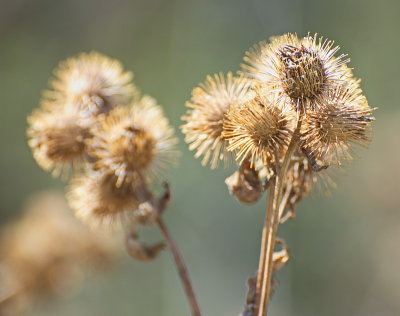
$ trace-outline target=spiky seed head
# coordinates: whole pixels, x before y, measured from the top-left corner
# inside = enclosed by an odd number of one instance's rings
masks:
[[[323,106],[326,94],[340,86],[346,85],[346,79],[352,77],[351,69],[346,66],[348,59],[343,58],[347,55],[334,56],[340,47],[334,46],[333,42],[322,38],[318,39],[316,34],[312,37],[299,38],[294,34],[289,34],[291,33],[271,38],[270,44],[264,41],[256,45],[247,52],[244,59],[247,64],[241,66],[246,76],[256,79],[259,84],[269,87],[270,93],[275,94],[278,101],[287,102],[287,98],[295,107],[314,107]]]
[[[38,164],[44,169],[48,171],[53,171],[53,176],[68,176],[71,169],[80,169],[84,164],[86,157],[86,142],[91,136],[88,125],[81,119],[76,111],[69,111],[65,108],[53,111],[42,109],[36,110],[28,119],[29,126],[27,132],[29,140],[28,143]]]
[[[148,96],[144,96],[130,107],[122,106],[117,107],[110,112],[109,115],[100,120],[98,126],[93,129],[93,137],[90,141],[88,147],[89,154],[94,164],[94,169],[104,172],[109,172],[115,175],[117,179],[116,186],[119,187],[124,183],[142,182],[141,179],[160,175],[167,165],[174,163],[177,154],[175,147],[177,140],[174,136],[173,130],[163,113],[161,107],[157,105],[155,100]]]
[[[90,172],[91,173],[76,177],[71,183],[67,197],[70,205],[78,218],[90,226],[94,228],[108,226],[112,227],[124,225],[133,221],[134,211],[140,203],[137,194],[136,188],[130,183],[124,183],[118,186],[117,185],[118,178],[112,173]]]
[[[90,116],[107,112],[117,105],[129,104],[133,96],[137,94],[137,89],[132,83],[133,74],[124,70],[122,65],[118,60],[112,59],[102,54],[95,52],[89,53],[82,53],[77,56],[62,61],[54,72],[55,77],[50,83],[52,90],[46,91],[42,102],[44,106],[53,106],[57,105],[64,106],[68,104],[79,108],[83,116]]]
[[[203,166],[210,162],[211,168],[216,168],[221,160],[225,161],[226,166],[229,161],[229,155],[226,150],[227,143],[222,134],[224,117],[230,106],[242,104],[254,96],[250,89],[252,84],[251,80],[241,77],[234,77],[230,71],[226,77],[221,73],[212,76],[208,76],[205,81],[197,87],[193,89],[191,100],[186,104],[190,109],[185,116],[182,117],[187,123],[182,126],[182,130],[185,135],[185,141],[190,144],[189,149],[196,150],[195,158],[203,156],[202,162]]]
[[[276,154],[280,155],[287,145],[294,127],[293,124],[293,115],[295,115],[291,108],[278,108],[263,95],[258,94],[255,98],[240,106],[232,107],[228,112],[225,118],[223,128],[223,135],[229,143],[228,150],[232,151],[236,151],[236,158],[240,163],[248,158],[252,164],[256,164],[258,159],[262,159],[264,166],[273,160]]]
[[[327,167],[331,165],[341,165],[343,162],[352,158],[351,153],[354,147],[366,147],[370,141],[371,131],[371,124],[374,119],[371,115],[373,110],[368,105],[366,98],[361,94],[359,89],[354,86],[352,88],[346,89],[340,89],[332,94],[324,107],[308,111],[303,123],[301,136],[302,144],[302,149],[308,158],[312,166],[316,171]]]

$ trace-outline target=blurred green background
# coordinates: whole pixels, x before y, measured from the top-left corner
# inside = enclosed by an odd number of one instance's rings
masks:
[[[317,192],[298,206],[296,218],[281,227],[279,235],[285,238],[291,250],[291,261],[279,274],[280,285],[272,301],[271,316],[302,316],[318,315],[387,316],[400,315],[400,161],[399,58],[400,2],[395,0],[339,0],[335,1],[255,0],[196,1],[192,0],[116,0],[112,1],[78,0],[1,0],[0,5],[0,134],[1,149],[0,160],[0,213],[2,224],[19,217],[25,199],[31,193],[50,188],[63,188],[63,183],[41,170],[36,164],[26,143],[26,117],[38,105],[41,90],[45,89],[52,71],[60,60],[83,51],[97,50],[122,61],[127,69],[134,71],[136,82],[143,92],[152,95],[164,106],[166,114],[176,128],[183,154],[178,167],[168,174],[175,194],[166,219],[185,257],[205,316],[235,316],[241,311],[246,291],[245,281],[257,268],[265,199],[253,207],[240,206],[227,192],[224,179],[231,172],[223,169],[212,171],[202,167],[188,150],[178,127],[192,88],[208,74],[238,70],[245,50],[257,42],[285,32],[296,32],[302,36],[316,32],[337,42],[343,53],[348,53],[356,75],[363,79],[362,87],[371,105],[379,107],[375,114],[374,139],[368,151],[362,151],[349,169],[337,176],[338,188],[328,197]],[[189,311],[174,266],[166,251],[156,261],[146,264],[132,261],[127,257],[109,273],[89,278],[80,290],[67,298],[38,304],[31,315],[122,315],[167,316],[188,315]],[[150,231],[147,236],[150,240],[160,237],[158,233]]]

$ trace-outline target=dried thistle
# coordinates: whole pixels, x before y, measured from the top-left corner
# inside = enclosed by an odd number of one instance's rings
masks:
[[[224,117],[231,106],[241,104],[252,98],[253,94],[250,89],[252,81],[243,77],[234,77],[230,71],[226,77],[221,73],[211,76],[207,76],[206,80],[197,87],[193,89],[191,99],[186,105],[190,108],[185,116],[182,117],[187,123],[181,127],[185,137],[185,142],[190,143],[189,150],[196,150],[195,157],[203,156],[202,163],[205,166],[209,161],[212,169],[216,168],[222,159],[226,166],[229,162],[229,155],[226,149],[228,144],[223,134],[223,127]]]
[[[277,101],[283,103],[290,102],[296,109],[323,106],[327,99],[327,95],[338,88],[347,84],[346,80],[352,77],[351,69],[346,66],[350,59],[345,59],[346,55],[334,56],[339,49],[332,41],[322,38],[318,39],[316,34],[312,37],[299,38],[291,33],[271,38],[271,43],[263,41],[256,45],[247,52],[244,59],[246,63],[242,67],[245,75],[258,81],[260,85],[266,86],[274,94]]]
[[[164,236],[173,256],[194,316],[200,316],[200,312],[186,268],[175,244],[161,216],[168,204],[170,197],[169,187],[166,183],[165,193],[157,199],[153,191],[152,182],[160,179],[164,168],[173,163],[177,155],[175,148],[177,141],[173,131],[160,106],[149,96],[140,96],[132,82],[132,73],[124,71],[120,63],[100,54],[94,52],[69,59],[61,63],[55,72],[56,78],[51,82],[52,90],[45,93],[41,109],[29,119],[30,126],[28,130],[29,142],[38,163],[47,170],[64,170],[67,164],[75,166],[78,160],[86,162],[72,181],[68,195],[69,202],[78,217],[91,226],[108,226],[116,224],[123,229],[126,236],[125,246],[128,252],[133,258],[143,261],[153,260],[164,247],[164,243],[159,243],[153,246],[147,246],[139,240],[138,231],[140,225],[150,226],[156,223]]]
[[[174,164],[177,154],[175,147],[177,140],[173,134],[173,130],[164,116],[161,107],[157,105],[155,100],[149,96],[145,96],[129,107],[120,106],[116,108],[97,125],[93,130],[94,137],[89,141],[89,153],[93,161],[93,169],[112,173],[117,177],[116,186],[118,187],[125,183],[129,183],[135,186],[140,186],[142,182],[146,183],[149,177],[160,177],[164,169],[170,164]]]
[[[112,263],[116,258],[117,253],[113,244],[103,236],[90,231],[72,216],[62,193],[50,191],[35,195],[28,202],[22,218],[4,227],[0,240],[1,256],[0,273],[3,281],[0,287],[0,315],[14,315],[18,312],[28,309],[32,302],[45,296],[64,294],[74,285],[79,282],[84,273],[89,266],[103,267],[105,263]]]
[[[48,171],[52,171],[54,176],[62,175],[67,176],[71,170],[81,169],[86,159],[86,140],[91,137],[90,129],[86,122],[80,118],[76,111],[69,111],[65,108],[58,111],[41,109],[34,112],[28,119],[29,127],[27,132],[29,140],[28,143],[32,150],[35,159],[42,168]]]
[[[260,158],[265,164],[274,159],[275,155],[281,153],[284,148],[287,147],[293,127],[293,111],[289,108],[280,108],[276,107],[263,95],[258,94],[255,98],[240,106],[232,107],[226,115],[223,126],[223,136],[229,142],[228,151],[236,151],[236,160],[243,163],[243,160],[248,159],[254,164]]]
[[[132,224],[134,214],[133,213],[140,203],[135,193],[135,189],[131,183],[125,183],[119,186],[116,185],[117,179],[114,174],[97,172],[92,172],[76,177],[72,182],[67,196],[71,207],[74,211],[77,217],[92,227],[116,226]]]
[[[316,170],[327,167],[331,165],[341,165],[343,162],[352,158],[351,151],[355,146],[366,147],[370,141],[371,129],[371,123],[374,119],[371,116],[373,110],[369,107],[366,99],[360,92],[349,89],[346,89],[341,91],[337,91],[325,106],[316,110],[307,111],[307,115],[303,120],[301,136],[303,151],[309,159],[312,167]]]
[[[355,147],[366,147],[370,139],[372,112],[359,86],[360,80],[355,79],[351,70],[347,65],[350,59],[345,59],[346,55],[335,56],[339,49],[332,41],[314,36],[299,38],[294,33],[271,38],[271,43],[261,42],[248,51],[244,59],[246,64],[242,65],[243,75],[252,80],[251,91],[252,97],[245,102],[230,105],[222,119],[223,132],[222,137],[228,143],[227,150],[233,151],[242,168],[226,181],[231,192],[238,200],[246,203],[257,200],[254,195],[261,180],[265,182],[264,188],[270,190],[264,225],[254,300],[254,315],[266,316],[268,303],[272,295],[275,282],[273,278],[276,268],[274,256],[275,246],[278,242],[276,235],[280,224],[293,217],[296,204],[309,194],[317,180],[318,172],[335,165],[342,165],[344,161],[351,158],[351,153]],[[249,162],[256,178],[246,181],[244,176],[240,177],[243,164]]]
[[[133,74],[124,70],[122,65],[118,60],[112,59],[102,54],[95,52],[82,53],[77,56],[61,61],[54,73],[55,77],[50,83],[52,90],[45,91],[42,103],[45,107],[63,106],[68,105],[79,108],[81,114],[86,117],[96,115],[100,113],[106,113],[114,107],[118,105],[127,105],[137,93],[137,89],[132,82]]]

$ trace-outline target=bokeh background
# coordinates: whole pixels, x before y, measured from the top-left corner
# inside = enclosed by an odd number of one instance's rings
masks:
[[[211,171],[201,166],[188,150],[179,127],[191,89],[209,74],[238,70],[245,50],[257,42],[285,32],[296,32],[302,36],[316,32],[335,41],[351,58],[355,74],[363,79],[362,87],[371,105],[380,109],[375,112],[374,138],[369,150],[359,152],[360,158],[337,177],[338,187],[328,196],[317,192],[298,206],[296,218],[281,227],[279,235],[285,238],[291,250],[291,261],[279,275],[280,285],[272,301],[271,315],[300,316],[320,315],[383,316],[400,316],[400,112],[399,107],[400,67],[399,60],[400,2],[395,0],[339,0],[335,1],[305,0],[201,0],[96,0],[1,0],[0,5],[0,218],[3,225],[18,218],[28,195],[46,189],[63,188],[64,184],[43,171],[37,166],[26,143],[26,117],[39,103],[41,90],[45,89],[52,70],[60,60],[83,51],[97,50],[122,61],[127,69],[134,71],[136,82],[143,92],[152,95],[164,106],[166,114],[176,128],[182,152],[179,167],[170,172],[168,178],[173,187],[174,199],[165,217],[186,259],[205,316],[235,316],[241,311],[246,290],[245,281],[256,270],[265,199],[250,208],[240,205],[228,194],[224,181],[230,170]],[[63,299],[53,299],[36,304],[29,315],[124,315],[167,316],[188,315],[189,311],[170,255],[166,252],[152,263],[138,263],[125,256],[109,273],[92,276],[75,292]],[[144,233],[149,240],[161,238],[155,229]]]

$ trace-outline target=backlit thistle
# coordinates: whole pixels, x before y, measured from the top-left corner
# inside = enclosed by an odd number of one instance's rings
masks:
[[[132,73],[124,71],[120,62],[111,59],[98,53],[84,53],[60,63],[51,82],[52,90],[45,92],[40,108],[29,119],[28,136],[31,149],[38,164],[46,170],[52,170],[56,173],[65,173],[69,166],[82,166],[75,175],[69,186],[68,199],[70,205],[77,217],[92,227],[106,226],[121,229],[125,236],[125,247],[129,256],[141,261],[153,260],[167,244],[172,254],[188,299],[193,316],[200,316],[200,310],[182,258],[162,218],[171,196],[168,183],[164,182],[164,192],[159,198],[155,193],[156,181],[162,180],[164,169],[175,162],[178,153],[175,147],[177,140],[171,127],[161,108],[151,96],[141,96],[132,82]],[[147,246],[139,240],[139,229],[142,224],[148,226],[157,224],[166,241]],[[249,79],[242,79],[244,84]]]
[[[53,175],[57,176],[61,174],[66,177],[71,169],[77,169],[82,167],[86,159],[86,141],[91,135],[89,127],[79,116],[76,111],[67,108],[63,108],[58,110],[47,110],[43,109],[37,110],[28,118],[29,127],[27,132],[29,140],[29,145],[31,148],[35,159],[42,168],[48,171],[53,171]]]
[[[281,36],[273,37],[270,43],[263,41],[256,45],[247,52],[244,59],[246,64],[242,65],[244,73],[249,77],[257,80],[259,84],[267,86],[279,102],[291,102],[294,106],[303,108],[324,106],[327,94],[339,87],[347,84],[346,80],[352,76],[351,69],[345,65],[350,60],[345,58],[346,55],[335,56],[335,53],[339,50],[339,46],[334,46],[333,42],[322,38],[317,39],[317,35],[299,38],[294,34],[286,34]]]
[[[196,150],[195,158],[203,156],[202,163],[204,165],[210,162],[211,168],[216,168],[220,160],[224,160],[226,165],[229,160],[229,156],[226,150],[227,142],[222,134],[223,128],[224,116],[232,105],[240,105],[254,96],[250,89],[252,84],[251,80],[241,77],[234,77],[230,71],[226,77],[220,73],[212,76],[208,76],[204,82],[197,87],[193,89],[191,99],[186,105],[191,108],[183,118],[187,123],[181,127],[185,135],[186,142],[190,143],[189,150]]]
[[[151,177],[159,177],[165,167],[169,164],[174,163],[177,153],[174,147],[177,141],[173,134],[173,130],[164,116],[161,107],[157,105],[155,100],[149,96],[145,96],[129,107],[121,106],[116,108],[107,116],[99,122],[98,126],[93,129],[94,136],[89,143],[89,152],[94,164],[94,169],[99,171],[111,173],[116,176],[116,186],[119,187],[124,183],[132,184],[135,186],[139,186],[141,182],[145,182]]]
[[[50,82],[53,89],[45,92],[43,102],[43,106],[63,106],[68,105],[78,107],[83,115],[89,116],[107,112],[117,105],[128,104],[136,93],[136,89],[132,82],[133,74],[124,70],[122,64],[118,61],[96,52],[82,53],[77,56],[62,61],[54,72],[55,78]]]
[[[344,55],[337,55],[339,48],[330,41],[316,35],[299,38],[293,33],[271,38],[271,43],[261,42],[249,50],[244,57],[245,63],[242,67],[242,75],[252,80],[250,98],[244,101],[231,104],[220,117],[219,125],[223,127],[222,136],[228,151],[233,151],[240,165],[235,174],[226,180],[229,190],[241,203],[250,204],[258,200],[261,194],[260,183],[264,183],[263,189],[269,190],[269,195],[264,224],[254,299],[255,312],[251,315],[266,316],[268,303],[272,295],[274,282],[273,275],[276,271],[274,265],[275,247],[278,243],[276,235],[280,224],[293,217],[296,204],[309,194],[317,180],[318,172],[335,165],[342,165],[344,161],[349,160],[354,147],[366,147],[370,140],[371,132],[372,112],[359,86],[360,80],[355,79]],[[200,138],[200,133],[196,130],[188,137],[187,127],[183,126],[192,148],[198,148],[211,138],[208,134]],[[206,113],[213,111],[213,105],[203,102],[201,110]],[[194,110],[189,117],[189,122],[194,121],[200,116]],[[280,267],[288,260],[287,251]]]

